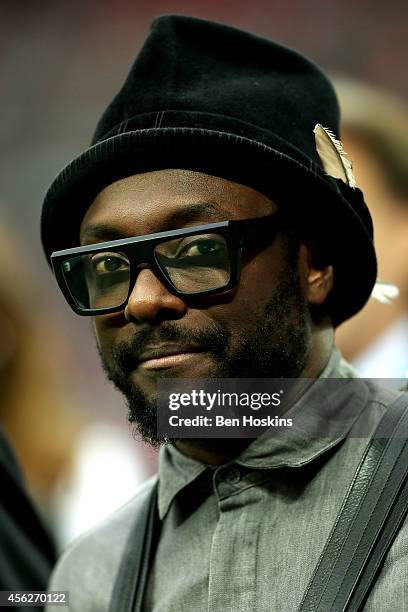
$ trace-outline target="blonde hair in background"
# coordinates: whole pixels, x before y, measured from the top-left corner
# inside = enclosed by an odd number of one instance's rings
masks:
[[[58,376],[59,369],[56,365],[62,363],[53,327],[45,316],[40,316],[37,309],[33,312],[32,304],[40,298],[36,293],[36,273],[31,261],[20,241],[17,233],[5,219],[0,220],[0,424],[8,436],[19,461],[29,489],[46,512],[47,501],[62,472],[69,468],[74,439],[79,426],[78,420],[67,399]]]

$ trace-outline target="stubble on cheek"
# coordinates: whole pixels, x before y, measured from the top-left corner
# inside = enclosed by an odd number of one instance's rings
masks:
[[[106,326],[104,321],[96,321],[94,318],[93,323],[93,332],[97,350],[101,361],[104,372],[107,374],[115,370],[115,365],[112,351],[114,343],[114,336],[113,331],[109,329],[105,329]]]

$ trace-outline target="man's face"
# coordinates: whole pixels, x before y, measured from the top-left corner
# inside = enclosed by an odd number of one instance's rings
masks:
[[[128,400],[130,421],[135,423],[145,439],[154,445],[161,441],[156,438],[156,383],[160,377],[202,378],[221,377],[297,377],[304,369],[310,345],[310,317],[298,269],[298,248],[284,235],[280,233],[272,244],[265,243],[244,253],[240,282],[235,288],[217,295],[185,300],[169,292],[150,269],[140,269],[125,311],[96,317],[94,323],[99,350],[106,373]],[[260,193],[250,188],[219,178],[185,170],[165,170],[136,175],[116,182],[103,190],[88,209],[81,226],[81,244],[89,244],[219,221],[265,216],[277,210],[276,205]]]

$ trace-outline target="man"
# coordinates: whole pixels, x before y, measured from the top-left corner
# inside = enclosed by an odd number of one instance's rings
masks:
[[[372,433],[394,396],[363,382],[349,403],[328,396],[336,428],[329,436],[321,437],[327,421],[316,398],[305,393],[296,404],[297,416],[309,427],[307,438],[289,429],[283,436],[260,435],[256,440],[179,438],[169,443],[156,427],[157,384],[163,378],[353,378],[355,374],[333,347],[334,327],[360,310],[370,295],[377,275],[371,219],[360,190],[353,188],[349,169],[341,179],[329,177],[317,152],[313,130],[317,132],[322,158],[333,145],[332,137],[319,123],[338,133],[338,107],[332,85],[315,65],[290,49],[226,26],[181,16],[165,16],[156,20],[125,84],[98,124],[92,147],[61,172],[47,193],[42,220],[43,244],[63,293],[76,313],[93,316],[97,343],[107,375],[127,398],[130,418],[146,441],[161,447],[157,505],[151,492],[156,483],[149,481],[130,503],[68,550],[56,569],[50,588],[70,591],[71,610],[266,610],[295,610],[299,607],[367,444],[367,437],[348,437],[351,427]],[[407,590],[399,576],[406,571],[406,530],[400,530],[365,610],[397,609]],[[142,547],[138,546],[150,502],[149,526]],[[331,165],[338,169],[339,154]]]

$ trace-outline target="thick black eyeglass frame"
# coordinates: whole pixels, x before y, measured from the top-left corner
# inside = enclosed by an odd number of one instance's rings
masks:
[[[238,220],[231,220],[138,236],[56,251],[51,254],[51,263],[58,284],[66,300],[74,312],[83,316],[91,316],[109,314],[119,312],[124,309],[133,290],[139,270],[146,268],[152,269],[156,276],[171,293],[184,299],[206,296],[225,292],[237,285],[240,277],[242,253],[244,246],[256,246],[268,239],[268,244],[272,243],[283,226],[283,217],[281,213],[275,213],[267,216]],[[198,292],[185,292],[179,291],[161,269],[154,252],[155,247],[161,243],[180,237],[194,236],[203,233],[215,233],[225,237],[229,257],[230,269],[230,279],[225,285],[217,288]],[[114,307],[90,309],[80,307],[72,295],[63,272],[63,263],[70,257],[97,253],[102,251],[119,252],[125,254],[129,260],[130,266],[128,295],[122,303]]]

